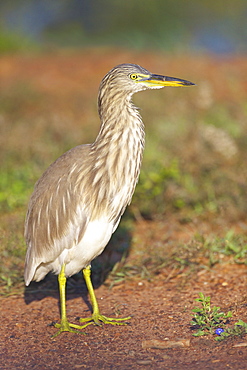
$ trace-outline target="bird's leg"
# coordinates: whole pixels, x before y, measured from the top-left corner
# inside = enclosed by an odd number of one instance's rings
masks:
[[[96,325],[100,325],[100,322],[103,322],[105,324],[119,325],[123,325],[127,324],[120,321],[122,321],[128,320],[132,318],[130,316],[125,318],[110,318],[100,314],[99,307],[97,301],[92,284],[91,279],[91,266],[88,266],[82,270],[83,274],[89,294],[92,305],[93,312],[91,317],[86,318],[82,318],[81,317],[80,322],[88,322],[85,326],[95,323]]]
[[[65,292],[66,286],[65,265],[64,263],[63,265],[60,272],[58,276],[59,290],[60,295],[61,315],[61,320],[60,324],[56,323],[54,326],[60,330],[52,337],[55,337],[64,331],[77,333],[84,334],[84,333],[74,329],[82,329],[86,326],[81,326],[73,324],[68,322],[66,312],[66,294]]]

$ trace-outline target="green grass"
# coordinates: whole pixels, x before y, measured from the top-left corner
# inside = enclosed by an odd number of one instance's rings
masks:
[[[40,46],[31,39],[26,35],[25,36],[20,33],[15,32],[5,31],[4,30],[0,28],[0,54],[11,53],[28,52],[32,51],[32,52],[36,51],[40,49]]]
[[[149,235],[148,231],[140,237],[132,239],[131,244],[131,256],[129,257],[124,254],[121,260],[116,263],[108,276],[110,287],[122,282],[123,280],[136,278],[151,281],[157,278],[164,273],[166,275],[172,272],[172,277],[183,273],[187,280],[203,269],[210,270],[213,266],[228,263],[247,264],[247,237],[244,235],[239,235],[230,230],[225,237],[220,238],[216,235],[211,234],[207,239],[202,235],[195,235],[191,239],[189,243],[169,242],[164,242],[161,235],[158,241],[156,236]]]
[[[16,211],[21,208],[26,206],[28,198],[33,188],[33,184],[30,180],[33,176],[31,168],[24,167],[20,167],[16,168],[7,167],[2,169],[0,179],[0,213],[4,213],[9,212]]]
[[[1,262],[0,267],[0,295],[18,294],[23,293],[24,289],[23,280],[23,274],[25,255],[26,247],[24,242],[23,233],[23,224],[25,215],[22,208],[18,208],[14,213],[4,215],[6,216],[1,216],[0,235],[0,258]]]
[[[233,230],[229,230],[224,238],[214,237],[210,237],[202,241],[207,252],[206,255],[208,256],[211,266],[217,263],[221,260],[226,256],[232,257],[235,263],[243,264],[247,264],[247,237],[244,235],[235,234]]]

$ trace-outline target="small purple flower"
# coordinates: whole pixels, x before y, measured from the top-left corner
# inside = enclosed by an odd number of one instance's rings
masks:
[[[221,328],[217,328],[215,331],[215,335],[216,334],[220,336],[224,331],[225,330]]]

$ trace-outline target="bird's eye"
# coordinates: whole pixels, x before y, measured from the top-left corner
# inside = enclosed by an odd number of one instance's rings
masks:
[[[131,74],[130,77],[132,80],[136,80],[138,76],[136,75],[138,74]]]

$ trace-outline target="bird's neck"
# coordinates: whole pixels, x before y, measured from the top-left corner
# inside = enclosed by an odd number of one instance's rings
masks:
[[[100,131],[95,141],[92,145],[92,149],[91,154],[94,162],[93,171],[95,171],[95,176],[92,185],[99,183],[103,184],[107,184],[108,189],[105,189],[104,200],[108,200],[113,199],[111,202],[111,212],[113,218],[123,210],[131,200],[139,176],[143,153],[145,137],[144,128],[141,118],[136,107],[134,107],[130,98],[123,101],[119,101],[117,105],[104,109],[104,105],[100,107],[99,112],[101,119],[101,126]],[[114,204],[114,199],[117,201]]]
[[[133,104],[130,96],[127,95],[124,99],[118,100],[113,99],[111,104],[105,105],[103,101],[99,108],[99,115],[101,119],[101,125],[99,133],[96,139],[95,144],[97,145],[103,142],[105,146],[119,143],[124,143],[124,138],[122,138],[123,133],[135,136],[141,140],[144,140],[144,126],[140,115],[137,108]],[[129,142],[125,142],[126,146]]]
[[[99,113],[101,120],[101,125],[99,133],[93,145],[97,149],[96,152],[100,154],[101,158],[105,158],[105,162],[110,166],[110,162],[114,162],[117,166],[119,170],[131,161],[135,161],[138,167],[140,165],[144,148],[145,138],[144,126],[140,115],[137,109],[133,104],[131,100],[131,96],[126,96],[125,98],[114,103],[114,98],[111,104],[108,104],[105,108],[103,100],[101,105],[99,105]]]

